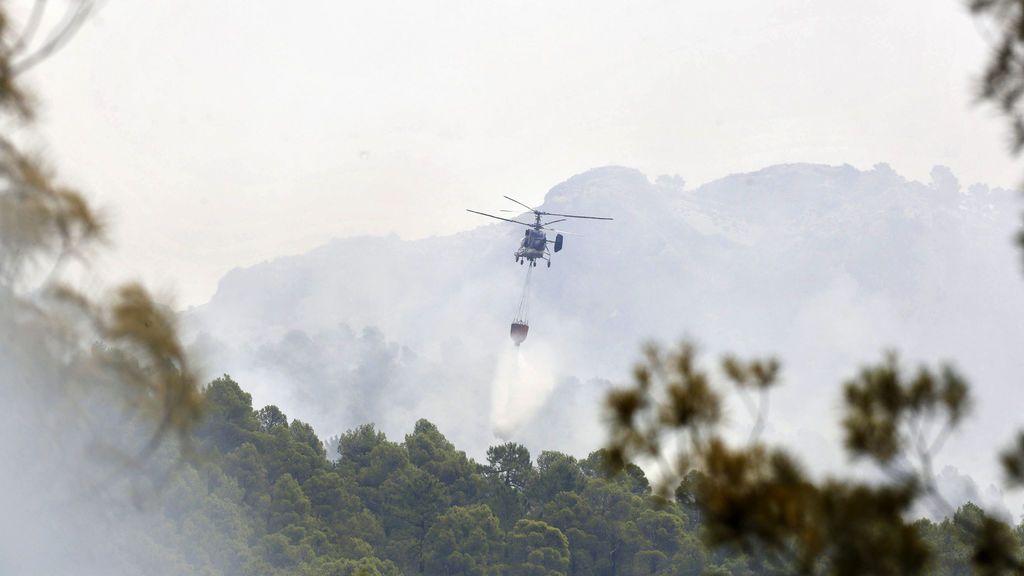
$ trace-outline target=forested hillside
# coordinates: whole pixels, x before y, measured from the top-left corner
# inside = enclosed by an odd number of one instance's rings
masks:
[[[194,437],[199,463],[182,465],[160,495],[159,528],[148,531],[147,574],[300,575],[536,575],[621,576],[632,575],[763,574],[775,572],[769,559],[729,551],[708,552],[700,542],[701,516],[691,491],[698,480],[691,474],[676,491],[676,502],[655,498],[641,469],[632,466],[614,477],[606,474],[601,450],[582,459],[549,450],[533,457],[526,448],[513,442],[490,447],[485,464],[467,458],[428,420],[419,420],[403,440],[389,439],[369,423],[323,443],[305,422],[289,418],[273,405],[254,410],[250,395],[227,375],[212,382],[205,390],[206,418]],[[959,574],[969,570],[968,522],[981,511],[969,504],[941,525],[922,520],[916,527],[925,532],[937,555],[934,574]]]

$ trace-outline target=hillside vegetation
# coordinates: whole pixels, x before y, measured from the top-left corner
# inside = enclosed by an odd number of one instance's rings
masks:
[[[194,434],[200,462],[181,466],[160,497],[161,507],[147,536],[150,546],[132,550],[139,557],[163,559],[145,568],[148,574],[347,575],[608,575],[770,574],[780,571],[771,560],[725,549],[710,553],[701,543],[702,522],[694,501],[695,476],[691,474],[676,490],[674,502],[655,497],[642,471],[633,465],[613,477],[606,472],[603,450],[581,459],[550,450],[533,457],[524,446],[509,442],[488,448],[486,464],[476,462],[457,449],[430,421],[420,419],[402,441],[390,440],[368,423],[323,443],[306,423],[289,418],[273,405],[254,410],[250,395],[227,375],[211,382],[205,391],[206,421]],[[970,571],[970,525],[982,512],[970,503],[941,524],[920,520],[916,525],[937,554],[933,574],[958,574]]]

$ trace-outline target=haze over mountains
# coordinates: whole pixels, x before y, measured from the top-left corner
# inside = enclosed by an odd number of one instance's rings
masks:
[[[551,267],[534,270],[530,334],[521,351],[537,378],[549,378],[558,385],[511,437],[536,449],[557,449],[583,455],[601,445],[600,404],[607,387],[626,378],[645,340],[673,344],[686,335],[701,344],[708,362],[720,352],[779,356],[784,362],[784,385],[773,394],[768,440],[788,442],[803,451],[815,468],[843,463],[835,429],[842,381],[892,347],[909,362],[952,360],[973,382],[979,400],[965,433],[952,440],[940,459],[995,481],[994,453],[1024,421],[1018,408],[1024,404],[1024,278],[1011,239],[1021,205],[1011,191],[961,185],[947,168],[936,167],[928,184],[906,180],[884,164],[865,171],[849,166],[793,164],[730,176],[690,190],[679,176],[653,178],[623,166],[596,168],[551,188],[540,210],[615,217],[615,222],[569,221],[556,226],[582,235],[569,237]],[[328,436],[371,420],[395,438],[409,431],[417,418],[430,418],[452,441],[478,455],[497,440],[492,432],[491,393],[499,361],[512,348],[507,329],[517,304],[525,269],[512,261],[523,228],[481,218],[481,227],[459,234],[406,242],[394,236],[338,239],[311,252],[229,272],[210,302],[188,313],[189,325],[212,376],[226,371],[254,392],[256,404],[274,403]],[[470,206],[486,212],[515,207],[496,196],[493,206]],[[728,417],[741,429],[749,422],[745,411],[731,410]],[[525,395],[537,390],[529,380],[521,385]]]

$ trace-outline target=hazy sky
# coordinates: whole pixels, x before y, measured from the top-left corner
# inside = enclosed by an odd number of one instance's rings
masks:
[[[1003,125],[988,108],[973,106],[973,85],[987,52],[984,36],[958,0],[631,1],[463,1],[395,2],[193,0],[157,1],[111,0],[67,48],[35,71],[30,79],[43,102],[40,147],[48,151],[63,175],[108,208],[114,224],[115,253],[104,265],[113,277],[141,277],[157,288],[174,290],[182,306],[206,302],[224,271],[311,248],[335,236],[394,233],[410,238],[468,229],[484,222],[462,210],[502,208],[504,193],[538,204],[549,187],[577,172],[610,163],[634,166],[650,174],[679,173],[693,186],[728,174],[785,162],[849,163],[862,168],[884,161],[909,178],[926,180],[932,164],[950,165],[964,183],[979,181],[1010,187],[1024,169],[1007,156]]]

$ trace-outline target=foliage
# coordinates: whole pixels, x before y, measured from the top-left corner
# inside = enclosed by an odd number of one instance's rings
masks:
[[[1020,152],[1024,147],[1024,113],[1021,109],[1021,99],[1024,94],[1024,76],[1020,69],[1024,51],[1024,3],[1019,0],[968,0],[967,4],[971,12],[996,28],[996,32],[999,36],[990,59],[986,66],[980,83],[979,94],[982,99],[995,103],[1010,123],[1013,151]]]
[[[1011,148],[1014,154],[1020,154],[1024,149],[1024,56],[1024,0],[966,0],[968,7],[978,20],[992,28],[996,38],[990,58],[980,79],[978,94],[979,98],[996,106],[1009,123]],[[1017,232],[1016,241],[1024,250],[1024,226]]]
[[[260,413],[240,386],[226,374],[203,389],[205,421],[192,432],[199,458],[183,462],[157,497],[163,507],[138,534],[146,541],[144,558],[162,558],[159,572],[138,560],[140,573],[298,575],[361,574],[633,576],[651,574],[674,575],[711,573],[774,574],[782,564],[766,555],[764,542],[825,517],[834,522],[819,532],[811,530],[807,546],[830,539],[858,544],[858,549],[831,543],[832,558],[841,559],[839,551],[859,551],[875,570],[874,556],[910,542],[936,552],[930,562],[952,571],[971,562],[974,526],[985,523],[979,509],[967,507],[945,523],[903,524],[903,541],[884,529],[896,510],[905,510],[901,493],[889,489],[867,490],[816,488],[767,450],[757,454],[716,446],[709,447],[720,466],[687,478],[675,495],[667,499],[652,493],[641,469],[632,467],[617,473],[607,467],[608,453],[600,449],[583,459],[548,450],[533,461],[526,447],[511,442],[491,449],[492,462],[480,465],[455,448],[431,422],[420,420],[400,444],[368,425],[341,435],[338,460],[328,459],[317,436],[301,422],[287,419],[269,428],[260,425]],[[993,529],[993,546],[1015,544],[1019,533]],[[796,505],[790,510],[773,507],[773,494],[786,490]],[[867,507],[878,525],[857,524]],[[759,528],[754,538],[740,530],[748,524]],[[722,543],[722,548],[705,548],[701,539]],[[729,479],[738,474],[746,479],[738,485]],[[895,566],[915,570],[916,563]]]
[[[688,472],[673,494],[652,493],[642,470],[632,465],[615,472],[605,449],[581,459],[548,450],[534,460],[526,447],[513,442],[491,447],[488,464],[479,464],[455,448],[432,423],[421,419],[400,444],[368,424],[340,435],[337,460],[328,459],[317,436],[306,425],[275,411],[275,426],[261,426],[259,416],[273,411],[252,408],[251,396],[226,374],[203,389],[205,421],[192,433],[201,458],[184,463],[159,498],[165,506],[145,531],[147,557],[163,558],[174,574],[238,574],[318,576],[336,574],[615,576],[724,574],[737,575],[770,574],[800,570],[840,574],[961,573],[978,561],[998,571],[1013,568],[1023,526],[1012,530],[968,504],[941,523],[905,521],[911,502],[923,492],[909,481],[876,485],[834,480],[816,483],[808,479],[789,456],[759,444],[741,448],[729,447],[709,427],[699,445],[705,467]],[[883,362],[900,390],[916,389],[901,371]],[[700,371],[691,356],[691,378]]]
[[[12,335],[8,347],[15,350],[30,340],[26,335],[35,331],[45,343],[44,349],[26,349],[26,355],[49,353],[51,362],[62,370],[61,378],[72,393],[91,394],[83,382],[106,384],[123,398],[129,413],[151,423],[151,437],[138,456],[150,455],[170,431],[185,439],[199,418],[200,396],[197,380],[179,338],[174,314],[155,300],[142,286],[133,283],[113,288],[108,298],[94,298],[73,288],[65,277],[68,264],[84,264],[104,239],[106,227],[101,216],[80,193],[59,181],[54,173],[38,155],[23,151],[10,136],[16,129],[29,127],[36,108],[20,81],[19,75],[64,45],[94,8],[91,0],[70,1],[66,20],[39,46],[30,41],[46,3],[38,2],[26,29],[15,35],[6,5],[0,5],[0,119],[6,130],[0,137],[0,306],[5,311],[0,331]]]
[[[662,494],[672,488],[682,509],[699,519],[701,537],[712,550],[743,551],[762,568],[841,575],[923,573],[943,549],[933,546],[934,536],[908,520],[915,503],[926,499],[948,514],[954,512],[936,490],[931,458],[962,420],[970,407],[968,385],[950,365],[934,371],[924,366],[908,375],[890,352],[878,365],[867,367],[845,385],[843,426],[845,446],[852,458],[869,460],[885,475],[886,481],[870,482],[857,478],[827,478],[818,482],[806,474],[794,457],[780,448],[764,445],[756,434],[742,447],[727,443],[719,426],[723,392],[697,360],[694,346],[686,343],[668,355],[651,346],[635,372],[635,385],[609,393],[608,408],[610,430],[609,463],[620,466],[642,457],[665,463]],[[996,573],[1021,569],[1019,544],[1006,525],[980,512],[977,516],[961,515],[957,540],[973,550],[970,557],[979,570]],[[743,361],[726,356],[720,366],[727,383],[740,394],[750,387],[766,392],[776,383],[780,365],[774,360]],[[1010,471],[1022,469],[1020,449],[1003,457]],[[762,425],[764,414],[756,414],[755,430]]]
[[[399,445],[368,424],[340,435],[337,460],[328,459],[317,436],[304,423],[289,419],[278,409],[253,409],[251,396],[226,374],[204,387],[205,420],[195,429],[193,443],[201,449],[201,460],[185,464],[166,494],[168,505],[159,525],[148,532],[161,556],[174,558],[178,573],[232,572],[274,575],[366,574],[593,575],[673,574],[675,565],[703,569],[705,554],[694,543],[683,508],[650,495],[647,481],[639,467],[622,474],[611,473],[603,464],[602,450],[581,461],[553,450],[541,453],[535,466],[527,448],[514,442],[491,447],[488,464],[480,465],[455,448],[431,422],[421,419]],[[202,551],[189,549],[185,542],[203,542]]]

